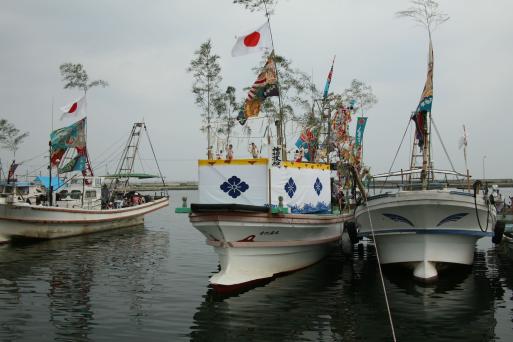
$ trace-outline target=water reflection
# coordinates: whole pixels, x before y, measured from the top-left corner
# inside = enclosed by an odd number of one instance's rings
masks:
[[[373,247],[362,245],[360,251],[356,250],[351,260],[337,253],[313,267],[275,280],[263,286],[229,297],[225,297],[209,290],[204,296],[204,301],[197,309],[189,337],[194,341],[246,340],[251,341],[313,341],[317,340],[336,341],[352,341],[357,340],[390,341],[391,335]],[[497,279],[488,271],[489,267],[483,251],[476,254],[476,262],[473,268],[459,268],[441,276],[440,281],[430,286],[422,286],[410,277],[403,277],[396,269],[386,268],[385,280],[398,340],[433,341],[480,341],[494,339],[494,302],[495,294],[493,282]]]
[[[43,336],[47,339],[87,341],[98,320],[105,317],[94,310],[108,306],[112,313],[107,319],[115,318],[118,313],[112,308],[126,304],[130,307],[127,315],[134,324],[140,323],[139,319],[147,314],[141,300],[151,289],[151,285],[158,272],[161,261],[167,256],[169,248],[169,237],[167,231],[148,231],[140,226],[126,229],[79,237],[28,243],[11,244],[0,249],[0,301],[1,313],[0,339],[35,339]],[[49,329],[48,322],[52,325],[54,329]],[[120,298],[118,291],[124,293]]]

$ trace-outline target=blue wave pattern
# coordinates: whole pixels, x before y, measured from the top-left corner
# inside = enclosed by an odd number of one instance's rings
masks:
[[[307,214],[311,213],[322,214],[327,214],[331,212],[330,208],[328,204],[328,203],[323,202],[319,202],[315,204],[311,203],[307,203],[303,205],[305,206],[300,207],[297,205],[289,205],[289,206],[291,213],[296,214]]]
[[[449,222],[456,222],[458,221],[467,215],[469,214],[467,213],[457,213],[459,214],[454,214],[447,217],[441,220],[437,225],[437,227]]]
[[[415,227],[413,223],[409,220],[408,219],[396,214],[384,213],[382,215],[396,222],[399,222],[407,224],[411,226],[411,227]]]
[[[249,185],[236,176],[232,176],[226,181],[220,185],[220,189],[226,193],[234,199],[241,195],[244,192],[249,189]]]

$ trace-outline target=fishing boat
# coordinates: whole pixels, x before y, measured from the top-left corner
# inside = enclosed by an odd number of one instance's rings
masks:
[[[54,177],[50,174],[45,193],[37,197],[37,203],[28,202],[15,191],[0,196],[0,242],[8,242],[14,238],[49,239],[79,235],[142,224],[144,220],[144,215],[169,205],[168,196],[145,196],[129,191],[128,186],[129,179],[133,178],[132,171],[140,137],[147,127],[143,122],[135,124],[118,166],[118,170],[114,175],[110,175],[111,183],[108,187],[102,177],[95,177],[92,172],[87,151],[85,135],[86,127],[86,117],[75,123],[52,132],[50,144],[50,164],[59,169],[59,177]],[[54,180],[67,174],[71,175],[56,184]],[[121,201],[120,205],[114,206]]]
[[[265,157],[260,159],[210,160],[202,160],[198,161],[199,173],[199,203],[191,204],[190,223],[206,237],[206,243],[214,248],[219,257],[221,270],[210,278],[210,282],[217,291],[229,290],[280,274],[304,268],[317,262],[323,258],[339,243],[345,222],[351,215],[336,215],[331,213],[330,166],[325,164],[290,162],[283,162],[273,167]]]
[[[432,127],[438,131],[431,115],[431,107],[433,96],[433,51],[430,39],[427,78],[420,102],[410,121],[415,122],[416,134],[413,145],[410,169],[378,175],[374,178],[401,177],[399,188],[396,193],[383,193],[370,197],[358,206],[355,213],[356,222],[360,236],[370,237],[374,241],[380,264],[402,263],[411,267],[416,278],[423,280],[436,279],[440,268],[444,265],[457,264],[469,265],[473,263],[475,244],[479,238],[492,235],[496,220],[496,211],[485,191],[480,192],[480,182],[474,183],[473,192],[470,188],[470,176],[467,168],[466,174],[450,170],[439,170],[434,168],[431,156]],[[462,180],[462,188],[468,191],[448,188],[446,181],[448,177],[455,177]]]

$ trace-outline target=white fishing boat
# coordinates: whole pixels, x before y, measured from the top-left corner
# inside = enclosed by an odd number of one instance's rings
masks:
[[[92,175],[85,143],[85,127],[86,123],[85,118],[76,123],[53,132],[51,136],[51,163],[59,168],[60,176],[79,171],[81,176],[74,175],[58,183],[59,188],[54,189],[51,175],[45,192],[37,197],[35,201],[27,201],[16,191],[0,195],[0,242],[7,242],[14,238],[49,239],[72,236],[137,225],[144,223],[144,215],[167,206],[169,202],[168,196],[146,196],[128,191],[128,180],[133,177],[132,170],[140,136],[146,128],[145,123],[135,123],[121,159],[116,174],[109,176],[113,179],[109,188],[102,184],[103,179]],[[63,157],[76,149],[79,153],[75,156],[67,159]]]
[[[433,64],[433,49],[430,41],[428,75],[420,103],[410,119],[416,123],[416,135],[412,152],[410,169],[376,176],[378,178],[401,177],[401,184],[397,193],[386,193],[371,197],[357,207],[355,214],[357,226],[361,236],[371,237],[374,241],[381,264],[404,263],[412,267],[414,276],[423,280],[436,279],[439,266],[452,263],[469,265],[473,263],[475,244],[479,238],[492,235],[496,220],[496,212],[486,192],[480,193],[478,184],[474,183],[474,191],[470,192],[470,176],[468,172],[464,174],[451,170],[434,170],[431,158],[431,129],[436,127],[431,116]],[[446,179],[451,176],[461,178],[461,188],[469,191],[448,189]],[[444,175],[437,180],[435,175]]]
[[[344,223],[351,215],[337,215],[331,214],[330,202],[331,196],[329,165],[309,163],[284,162],[279,166],[270,166],[267,159],[240,159],[231,161],[219,160],[199,160],[199,204],[191,204],[190,223],[206,237],[206,243],[214,248],[219,257],[221,271],[211,277],[210,282],[217,290],[231,289],[280,274],[300,269],[313,264],[325,257],[340,240]]]

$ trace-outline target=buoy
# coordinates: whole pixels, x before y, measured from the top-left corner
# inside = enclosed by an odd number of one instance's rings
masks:
[[[438,275],[435,265],[431,262],[426,260],[419,262],[415,265],[414,272],[414,277],[418,279],[419,280],[426,282],[431,281],[437,279]]]

